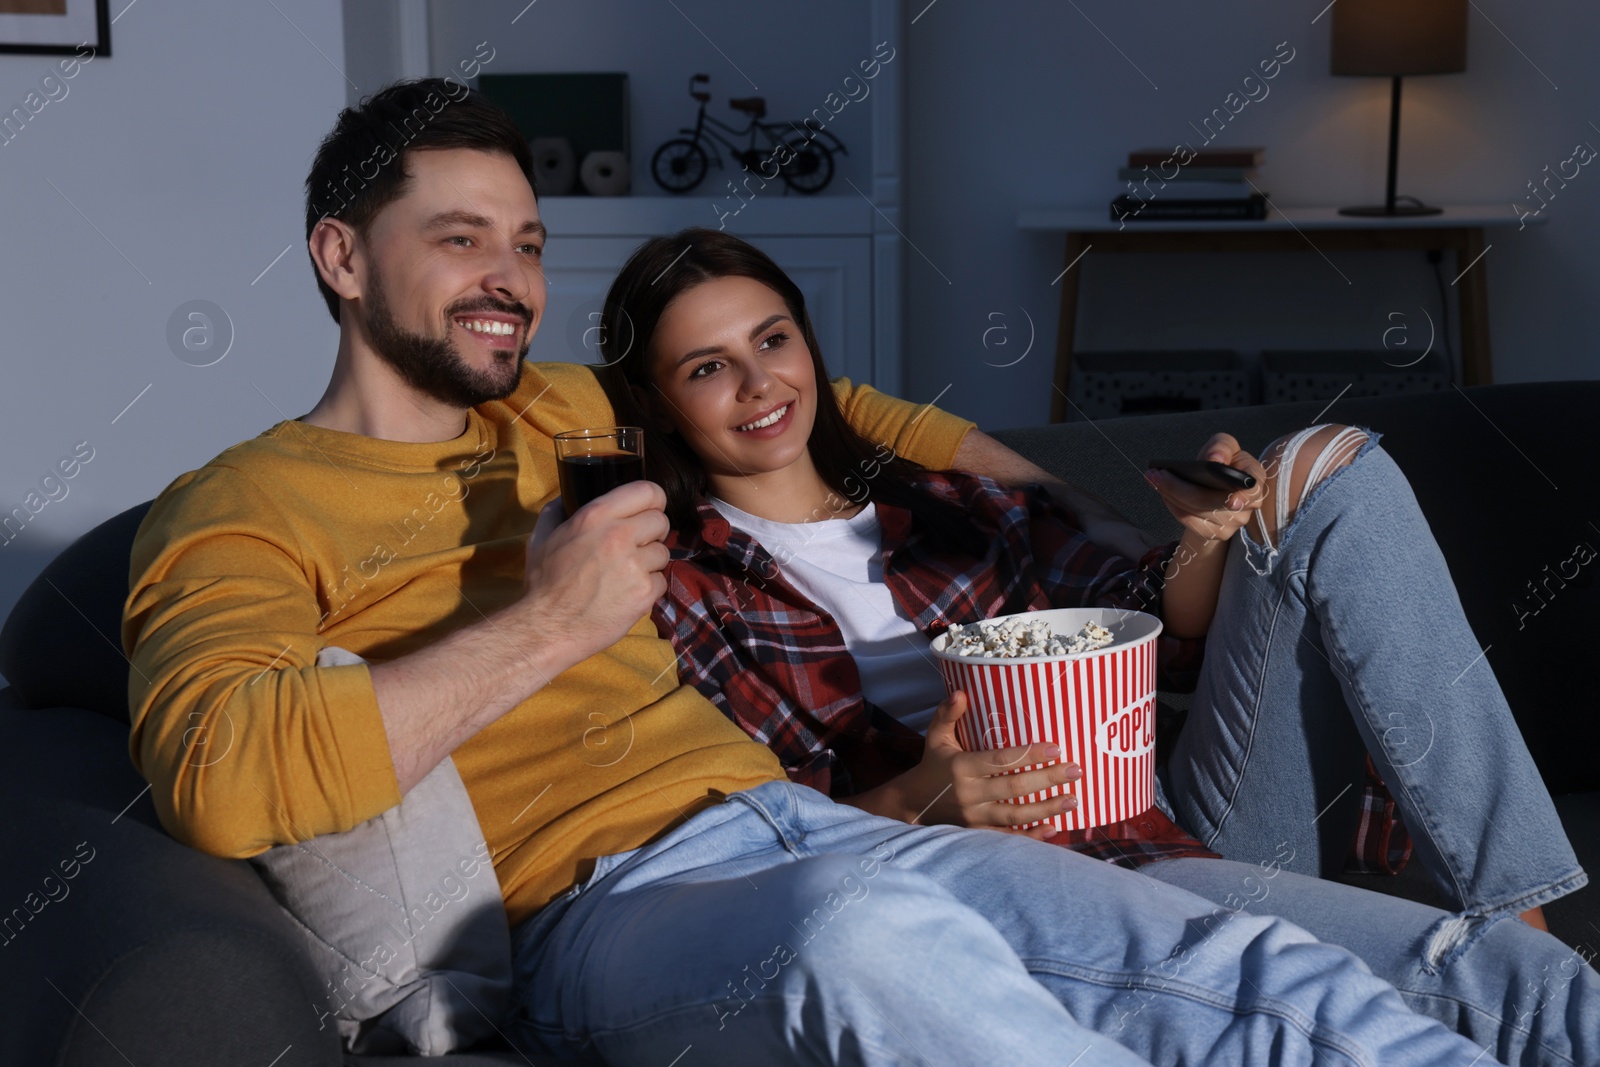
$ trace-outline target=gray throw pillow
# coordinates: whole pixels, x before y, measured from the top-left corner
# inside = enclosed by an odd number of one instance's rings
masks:
[[[438,1056],[470,1046],[496,1033],[510,1005],[512,974],[509,926],[488,846],[453,760],[447,757],[393,808],[349,830],[274,848],[250,860],[279,904],[303,933],[309,954],[323,981],[323,1001],[313,1006],[325,1026],[333,1018],[347,1052]],[[349,651],[330,646],[318,654],[319,667],[365,662]]]

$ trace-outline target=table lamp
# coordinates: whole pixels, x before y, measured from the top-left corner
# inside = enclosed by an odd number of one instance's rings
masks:
[[[1440,214],[1441,209],[1424,205],[1413,197],[1401,197],[1410,203],[1397,204],[1396,185],[1402,76],[1463,72],[1466,68],[1467,0],[1337,0],[1332,9],[1331,74],[1392,77],[1392,84],[1386,200],[1382,205],[1340,208],[1340,214],[1355,216],[1415,216]]]

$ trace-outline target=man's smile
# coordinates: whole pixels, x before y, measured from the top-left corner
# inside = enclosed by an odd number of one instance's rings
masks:
[[[515,348],[518,331],[526,320],[520,316],[496,312],[476,312],[452,317],[454,324],[475,335],[476,341],[493,349]]]

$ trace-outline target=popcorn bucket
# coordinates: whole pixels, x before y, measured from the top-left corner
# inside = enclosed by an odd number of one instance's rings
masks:
[[[1022,796],[1012,803],[1029,803],[1070,792],[1079,798],[1078,808],[1044,820],[1058,830],[1076,830],[1118,822],[1141,814],[1154,805],[1156,677],[1156,645],[1163,623],[1148,613],[1111,608],[1041,610],[989,620],[1045,621],[1060,638],[1074,635],[1089,621],[1111,630],[1115,643],[1101,649],[1073,654],[1009,658],[959,656],[947,651],[948,635],[937,637],[931,645],[949,691],[965,692],[970,708],[957,725],[957,741],[968,751],[997,749],[1036,743],[1058,743],[1062,760],[1078,763],[1084,776],[1077,782]],[[1036,769],[1041,763],[1029,763],[1007,773]]]

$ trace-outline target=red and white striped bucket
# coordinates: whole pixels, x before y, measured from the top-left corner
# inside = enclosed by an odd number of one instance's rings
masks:
[[[1084,775],[1078,782],[1017,798],[1016,803],[1028,803],[1069,792],[1078,795],[1079,807],[1045,821],[1059,830],[1083,829],[1118,822],[1141,814],[1154,804],[1156,676],[1156,645],[1163,624],[1148,613],[1110,608],[1077,608],[1038,611],[994,619],[1045,620],[1059,637],[1074,635],[1090,620],[1111,630],[1117,640],[1106,648],[1077,654],[1006,659],[956,656],[944,650],[946,635],[931,644],[949,690],[966,692],[970,709],[957,725],[957,739],[968,752],[1038,743],[1060,744],[1063,760],[1078,763]],[[1032,770],[1040,764],[1029,764],[1016,771]]]

